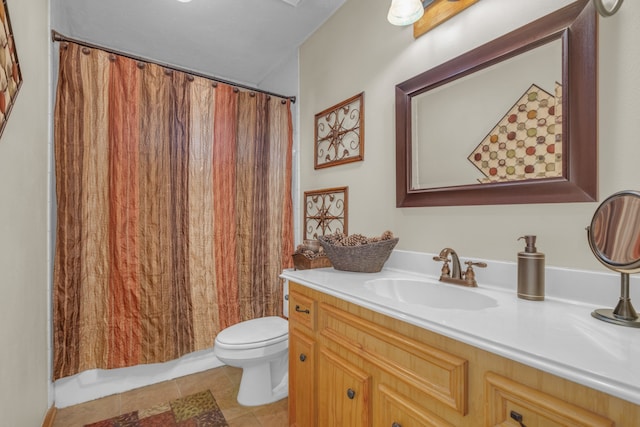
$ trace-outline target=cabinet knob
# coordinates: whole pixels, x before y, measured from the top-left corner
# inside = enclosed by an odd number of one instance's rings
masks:
[[[347,391],[347,395],[349,399],[354,399],[356,393],[355,392],[353,389],[349,388]]]
[[[310,310],[308,309],[303,309],[298,305],[295,306],[295,311],[298,312],[303,313],[310,314]]]
[[[306,360],[307,356],[303,353],[301,353],[299,357],[300,361],[303,362]]]
[[[513,411],[510,411],[510,417],[520,424],[521,427],[526,427],[524,423],[523,422],[523,416],[519,413],[515,411],[511,410]]]
[[[402,427],[401,424],[400,424],[397,422],[393,422],[391,426],[392,427]]]

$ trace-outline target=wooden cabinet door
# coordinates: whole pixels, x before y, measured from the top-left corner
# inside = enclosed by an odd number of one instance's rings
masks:
[[[318,426],[323,427],[371,427],[371,379],[370,375],[327,349],[321,347],[318,358]]]
[[[289,422],[291,427],[315,427],[316,418],[315,407],[315,341],[293,327],[290,331],[289,343]]]
[[[454,427],[454,426],[436,415],[431,413],[425,408],[416,402],[414,402],[384,384],[379,384],[376,391],[375,419],[374,423],[375,427]]]

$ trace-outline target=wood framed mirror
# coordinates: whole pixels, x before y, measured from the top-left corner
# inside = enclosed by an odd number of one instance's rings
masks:
[[[580,0],[557,11],[397,85],[396,90],[396,203],[399,207],[581,202],[597,201],[597,15],[590,1]],[[522,100],[534,96],[524,83],[535,85],[537,76],[530,74],[547,68],[557,68],[556,88],[539,91],[551,102],[556,102],[555,110],[546,108],[544,117],[532,117],[537,126],[544,122],[545,139],[553,138],[555,142],[546,157],[534,150],[530,153],[519,136],[507,143],[504,153],[496,153],[497,158],[516,157],[519,161],[507,173],[508,163],[492,169],[490,160],[481,167],[473,162],[481,157],[478,153],[485,141],[490,141],[494,130],[504,133],[505,138],[512,136],[501,123],[506,123]],[[469,109],[478,112],[491,111],[491,118],[482,118],[472,137],[459,134],[471,126]],[[556,52],[549,66],[517,65],[516,72],[512,67],[529,57],[536,59],[547,52]],[[446,162],[451,159],[464,163],[463,167],[479,174],[478,180],[458,181],[459,169]],[[524,76],[520,84],[522,91],[503,100],[503,93],[516,74]],[[453,176],[431,184],[420,179],[436,168],[440,168],[437,176],[448,174]],[[474,101],[473,93],[486,86],[487,78],[494,83],[490,97],[478,94],[479,100]],[[542,139],[524,123],[517,123],[524,132],[533,132],[534,145]],[[495,111],[487,107],[487,98],[500,100]],[[550,120],[549,111],[555,111],[557,123],[551,128],[545,120]],[[442,152],[443,147],[453,147],[466,154]],[[535,166],[527,165],[523,158],[527,155],[535,159]],[[493,180],[493,169],[497,169],[501,180]],[[544,170],[555,168],[556,174],[545,174]],[[529,168],[537,175],[525,174],[524,168]],[[431,159],[429,165],[421,165],[422,159]],[[447,130],[432,129],[443,123]],[[427,116],[417,116],[418,112],[427,111]],[[441,106],[442,99],[452,105]],[[506,79],[501,73],[508,73]]]

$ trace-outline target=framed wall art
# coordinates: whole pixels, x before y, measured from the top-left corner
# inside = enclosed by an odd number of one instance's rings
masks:
[[[304,224],[303,239],[316,239],[317,237],[338,232],[348,234],[347,226],[348,214],[348,187],[333,188],[304,192]]]
[[[315,115],[315,150],[314,155],[315,169],[323,168],[351,162],[362,161],[364,157],[364,91]]]
[[[9,115],[22,82],[22,78],[18,61],[18,58],[13,36],[6,0],[3,0],[0,10],[0,20],[2,21],[0,27],[0,136],[4,129]]]

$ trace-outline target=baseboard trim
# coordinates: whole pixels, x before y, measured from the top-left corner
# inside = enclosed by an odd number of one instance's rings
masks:
[[[47,412],[45,416],[44,420],[42,424],[42,427],[53,427],[57,409],[55,406],[51,406]]]

